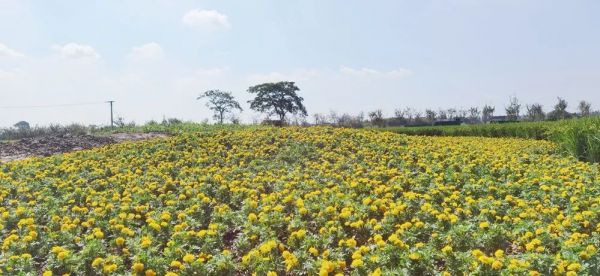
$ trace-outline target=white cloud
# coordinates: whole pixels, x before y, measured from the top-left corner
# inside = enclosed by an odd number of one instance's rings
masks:
[[[133,47],[129,56],[131,58],[137,60],[141,60],[156,59],[161,58],[164,56],[164,52],[162,48],[158,43],[152,42],[139,46],[137,46]]]
[[[0,57],[17,58],[23,57],[25,56],[21,53],[13,49],[12,49],[5,45],[1,43],[0,44]]]
[[[205,77],[214,77],[221,76],[228,71],[229,71],[229,68],[227,67],[219,67],[215,68],[205,68],[199,69],[194,72],[196,76]]]
[[[289,73],[274,72],[263,74],[252,74],[247,77],[247,81],[254,83],[276,82],[279,81],[291,81],[295,82],[300,81],[304,81],[321,76],[324,73],[320,70],[314,69],[299,69]]]
[[[182,18],[182,22],[188,26],[203,29],[209,30],[228,29],[231,27],[227,15],[218,12],[214,10],[200,10],[194,9],[186,12]]]
[[[74,43],[67,43],[69,44],[55,46],[52,48],[56,51],[64,58],[76,59],[80,59],[95,60],[100,58],[100,56],[92,46]]]
[[[15,70],[10,70],[4,71],[6,70],[0,70],[0,80],[5,80],[14,79],[18,77],[18,72]]]
[[[357,77],[382,77],[396,79],[404,78],[412,75],[412,71],[408,69],[403,68],[399,68],[394,70],[384,72],[369,68],[365,68],[355,69],[350,67],[344,66],[340,66],[340,72],[345,75]]]

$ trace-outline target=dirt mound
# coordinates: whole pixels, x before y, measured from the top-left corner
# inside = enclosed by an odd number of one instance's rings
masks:
[[[77,135],[63,134],[65,135],[46,136],[31,138],[27,138],[15,141],[7,142],[0,142],[0,162],[6,162],[36,156],[47,156],[67,152],[88,149],[131,140],[135,141],[167,136],[163,134],[153,133],[118,133],[107,136]]]

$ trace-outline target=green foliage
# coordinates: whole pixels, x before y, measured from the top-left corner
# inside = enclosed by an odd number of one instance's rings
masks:
[[[388,128],[384,130],[403,134],[429,136],[470,136],[493,137],[505,137],[522,138],[542,140],[549,140],[555,142],[562,151],[584,161],[595,162],[600,162],[600,117],[584,118],[558,121],[554,122],[527,122],[500,124],[469,125],[453,126],[406,127]]]
[[[250,87],[247,92],[256,95],[255,99],[250,101],[251,109],[260,112],[264,112],[270,115],[277,115],[280,121],[283,122],[287,113],[294,114],[299,114],[303,116],[308,116],[306,109],[303,104],[303,98],[297,95],[297,93],[300,89],[292,82],[282,81],[284,82],[270,83],[266,83]]]
[[[562,150],[576,157],[581,160],[592,162],[600,162],[600,117],[594,117],[575,120],[558,121],[548,132],[550,140],[556,142]]]
[[[240,105],[235,99],[231,93],[232,92],[228,92],[217,90],[208,90],[198,97],[197,100],[207,98],[208,102],[207,101],[206,106],[214,112],[213,117],[220,123],[218,124],[223,124],[224,119],[226,114],[230,113],[236,109],[241,111],[243,110]]]

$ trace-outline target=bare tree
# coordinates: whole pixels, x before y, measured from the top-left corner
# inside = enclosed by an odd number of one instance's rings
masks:
[[[454,119],[456,118],[457,110],[454,108],[449,108],[447,111],[447,112],[449,119]]]
[[[398,120],[400,121],[405,120],[406,114],[406,110],[404,110],[397,108],[399,109],[395,109],[394,113],[394,117]]]
[[[548,115],[549,119],[554,120],[560,120],[565,119],[569,117],[569,113],[566,110],[568,106],[568,105],[567,101],[560,97],[557,98],[557,103],[554,107],[553,111]]]
[[[385,123],[384,119],[383,118],[383,113],[381,109],[377,109],[377,110],[371,112],[370,111],[368,115],[372,125],[380,127],[383,127]]]
[[[436,112],[430,109],[426,109],[425,114],[426,118],[428,122],[433,124],[435,122],[436,118]]]
[[[493,115],[495,111],[495,107],[490,106],[486,104],[483,108],[482,111],[482,121],[487,122],[489,122],[493,116]]]
[[[480,116],[480,112],[478,108],[476,107],[471,107],[469,110],[469,119],[472,121],[478,121]]]
[[[534,104],[526,106],[527,112],[527,119],[531,121],[543,121],[545,118],[545,114],[543,110],[543,106],[541,104],[535,103]]]
[[[581,117],[589,117],[591,114],[591,103],[590,103],[583,100],[579,103],[578,107],[580,114]]]
[[[438,113],[438,117],[440,120],[444,120],[448,119],[448,116],[446,110],[440,109],[439,109]]]
[[[509,105],[505,109],[508,120],[513,121],[515,121],[519,119],[520,109],[521,109],[521,105],[518,100],[515,96],[511,96],[510,99]]]

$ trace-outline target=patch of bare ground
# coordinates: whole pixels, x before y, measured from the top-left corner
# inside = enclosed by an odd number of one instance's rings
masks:
[[[111,144],[119,143],[127,141],[137,141],[158,138],[165,138],[169,136],[162,133],[116,133],[106,136],[82,135],[71,135],[67,134],[63,135],[46,136],[22,139],[14,141],[0,142],[0,163],[23,159],[38,156],[48,156],[68,152],[93,148]]]

